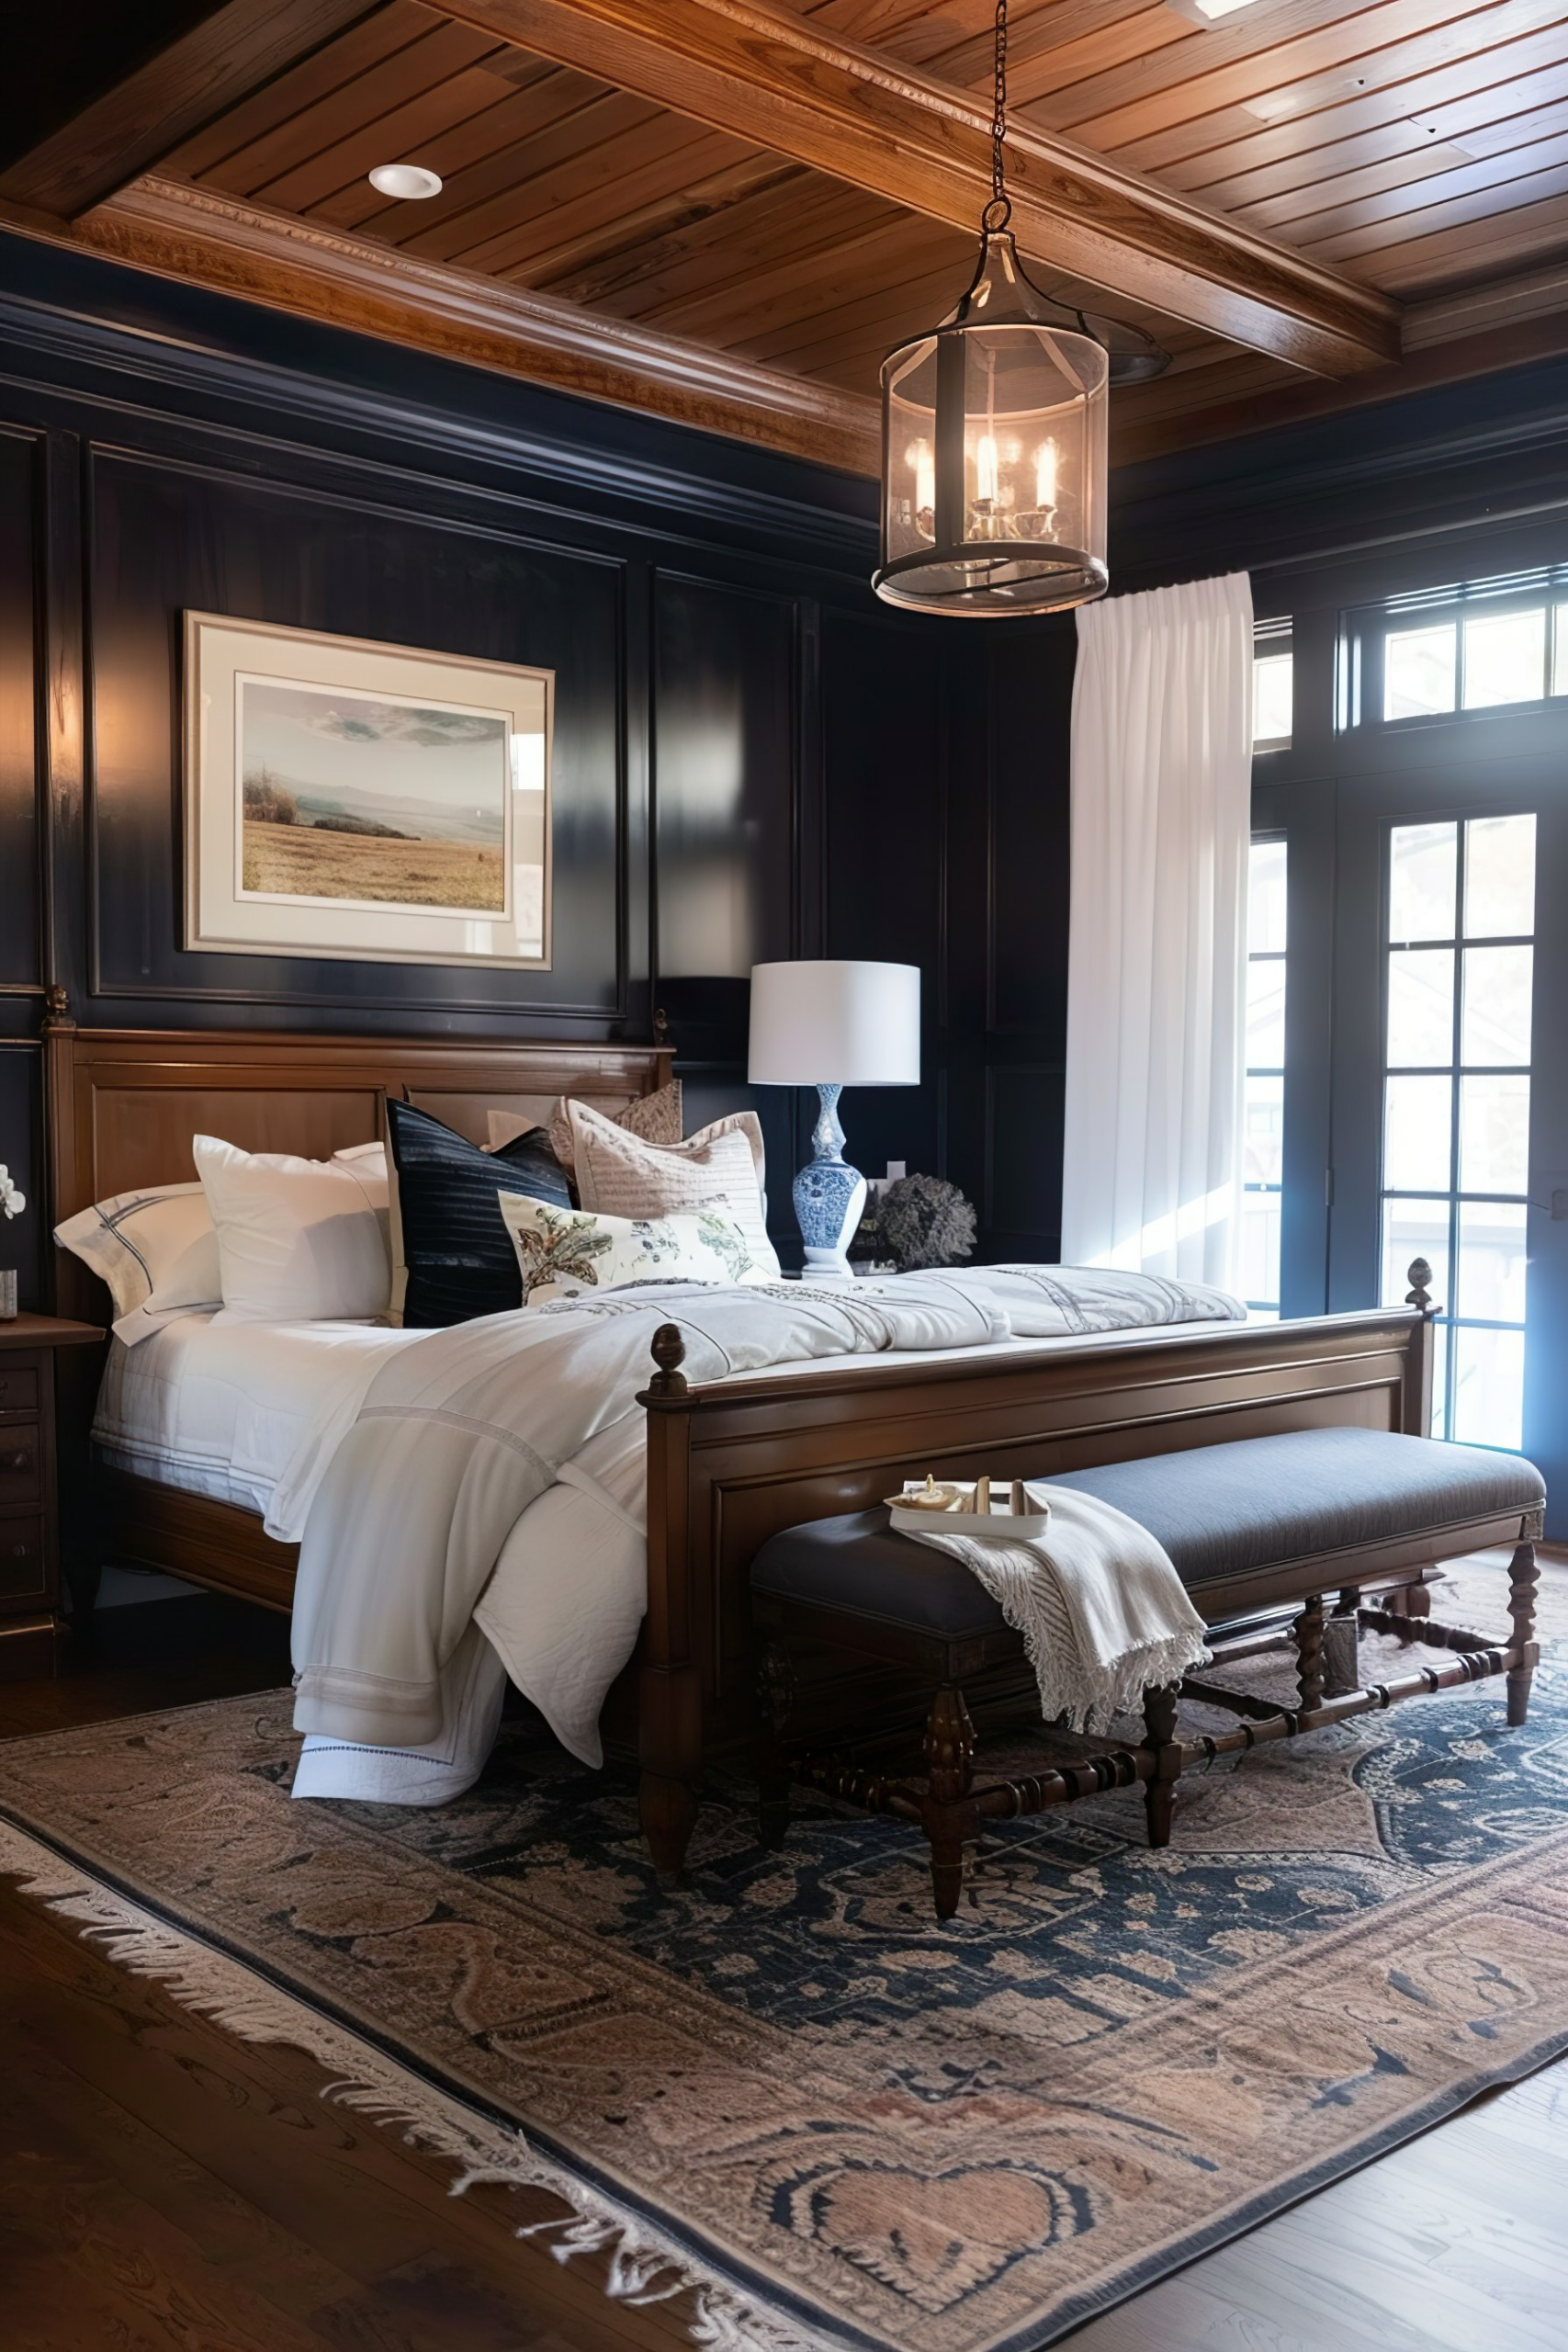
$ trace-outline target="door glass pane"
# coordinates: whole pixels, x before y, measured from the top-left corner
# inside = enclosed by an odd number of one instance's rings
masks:
[[[1384,717],[1386,720],[1451,711],[1455,707],[1456,632],[1453,623],[1391,633],[1384,640]]]
[[[1282,1182],[1282,1136],[1283,1080],[1276,1076],[1249,1076],[1246,1082],[1244,1159],[1244,1182],[1276,1186]]]
[[[1439,1321],[1434,1330],[1433,1396],[1430,1432],[1435,1439],[1445,1439],[1450,1435],[1448,1400],[1451,1327]]]
[[[1253,955],[1283,953],[1287,944],[1287,845],[1283,840],[1256,842],[1251,847],[1248,877],[1248,952]]]
[[[1544,607],[1466,619],[1463,631],[1463,705],[1468,708],[1540,699],[1545,692],[1546,617]]]
[[[1453,1436],[1460,1442],[1517,1450],[1521,1444],[1524,1363],[1524,1332],[1516,1329],[1501,1330],[1459,1327],[1453,1331],[1454,1368]]]
[[[1533,950],[1531,946],[1487,946],[1464,949],[1461,1057],[1466,1064],[1486,1066],[1529,1063]]]
[[[1461,1203],[1458,1283],[1452,1308],[1462,1318],[1523,1323],[1526,1310],[1527,1213],[1525,1203]]]
[[[1424,1258],[1433,1270],[1430,1294],[1438,1307],[1451,1307],[1449,1266],[1450,1202],[1447,1197],[1384,1199],[1383,1207],[1382,1266],[1381,1305],[1404,1303],[1411,1286],[1408,1270],[1414,1261]]]
[[[1290,651],[1255,657],[1253,675],[1254,686],[1253,729],[1255,745],[1258,748],[1278,747],[1290,741],[1292,725],[1292,686],[1293,657]]]
[[[1282,1069],[1285,1057],[1284,1019],[1286,971],[1284,958],[1254,958],[1247,967],[1247,1025],[1246,1058],[1248,1069]]]
[[[1534,929],[1536,820],[1532,815],[1469,820],[1465,827],[1465,934],[1471,938],[1530,936]]]
[[[1389,943],[1452,939],[1456,934],[1458,828],[1452,823],[1393,827],[1391,837]]]
[[[1387,1062],[1392,1067],[1422,1066],[1446,1068],[1451,1064],[1453,1046],[1454,950],[1443,948],[1408,950],[1389,956]]]
[[[1524,1193],[1528,1186],[1529,1080],[1528,1074],[1499,1076],[1464,1076],[1461,1081],[1460,1190],[1465,1193]],[[1390,1081],[1415,1084],[1431,1081]]]
[[[1450,1184],[1452,1080],[1445,1077],[1395,1077],[1387,1079],[1383,1182],[1386,1190],[1427,1193],[1447,1191]],[[1486,1189],[1512,1189],[1495,1183]]]
[[[1280,1262],[1281,1195],[1276,1192],[1258,1192],[1244,1193],[1241,1228],[1243,1295],[1254,1315],[1270,1310],[1277,1315],[1276,1300]]]

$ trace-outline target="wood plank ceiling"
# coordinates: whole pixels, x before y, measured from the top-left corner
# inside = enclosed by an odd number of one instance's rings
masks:
[[[836,461],[863,463],[880,357],[945,309],[967,277],[973,233],[888,195],[887,165],[854,179],[800,161],[801,141],[775,127],[768,143],[716,123],[767,123],[767,107],[694,94],[684,111],[657,98],[629,44],[655,38],[613,0],[385,0],[174,144],[144,182],[81,223],[82,232],[137,257],[130,217],[168,223],[182,206],[210,240],[234,222],[283,217],[316,251],[398,256],[417,284],[483,282],[601,322],[680,343],[800,387],[785,446],[810,447],[811,388]],[[1210,21],[1200,0],[1012,0],[1009,77],[1016,130],[1066,139],[1180,199],[1189,235],[1198,209],[1320,269],[1325,284],[1371,288],[1404,307],[1405,363],[1392,367],[1370,333],[1359,397],[1568,341],[1568,0],[1251,0]],[[1212,309],[1098,296],[1099,305],[1149,326],[1175,356],[1164,380],[1116,395],[1113,429],[1125,456],[1231,429],[1303,402],[1303,374],[1278,353],[1190,322]],[[993,0],[786,0],[809,31],[968,91],[989,91]],[[434,201],[396,202],[368,186],[374,164],[424,164],[446,183]],[[627,88],[559,60],[570,53],[615,67]],[[677,20],[680,0],[648,0],[646,17]],[[1192,275],[1207,299],[1211,264],[1201,250]],[[1065,291],[1089,296],[1093,280],[1057,275]],[[1460,356],[1432,360],[1455,337]]]

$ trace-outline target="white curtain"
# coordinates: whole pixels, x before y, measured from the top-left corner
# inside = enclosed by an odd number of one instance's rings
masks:
[[[1239,574],[1092,604],[1077,611],[1078,649],[1072,716],[1070,943],[1062,1261],[1112,1266],[1235,1287],[1239,1264],[1241,1107],[1245,1062],[1246,893],[1249,840],[1253,628],[1249,579]]]

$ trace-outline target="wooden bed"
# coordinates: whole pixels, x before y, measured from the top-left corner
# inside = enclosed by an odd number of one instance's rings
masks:
[[[1344,1425],[1425,1433],[1429,1426],[1432,1329],[1419,1293],[1416,1305],[1293,1322],[1131,1335],[1122,1341],[896,1367],[869,1360],[702,1387],[684,1382],[674,1329],[662,1335],[649,1392],[649,1607],[638,1654],[610,1696],[605,1733],[640,1757],[644,1826],[660,1865],[677,1868],[687,1848],[705,1769],[749,1750],[756,1718],[748,1572],[760,1544],[788,1524],[871,1505],[907,1472],[986,1470],[1033,1475],[1275,1431]],[[78,1031],[56,1006],[45,1028],[55,1217],[140,1183],[177,1181],[189,1171],[191,1136],[212,1131],[245,1148],[321,1155],[379,1134],[387,1095],[400,1094],[479,1137],[491,1104],[540,1113],[563,1091],[614,1108],[667,1081],[671,1059],[663,1047],[207,1033]],[[247,1511],[130,1476],[98,1472],[96,1516],[105,1551],[282,1609],[289,1605],[297,1558]],[[107,1297],[83,1267],[60,1253],[60,1311],[107,1323]],[[1364,1581],[1424,1604],[1420,1549],[1404,1546]],[[874,1694],[880,1712],[897,1711],[901,1697],[894,1676]],[[974,1694],[981,1706],[1013,1695],[1000,1685]]]
[[[192,1136],[210,1133],[248,1150],[290,1152],[319,1159],[384,1135],[386,1097],[403,1097],[478,1141],[485,1140],[491,1106],[544,1119],[563,1093],[610,1113],[670,1081],[672,1056],[667,1047],[207,1031],[175,1034],[79,1029],[56,1004],[43,1026],[53,1222],[137,1185],[193,1180]],[[95,1474],[95,1518],[105,1551],[281,1610],[290,1607],[299,1550],[267,1537],[258,1518],[240,1507],[102,1468]],[[107,1326],[112,1312],[107,1290],[79,1260],[55,1251],[57,1311]]]

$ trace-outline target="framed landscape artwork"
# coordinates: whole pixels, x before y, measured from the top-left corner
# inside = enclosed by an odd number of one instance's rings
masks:
[[[192,949],[327,958],[547,968],[550,956],[550,781],[553,673],[190,612],[185,616],[186,946]]]

